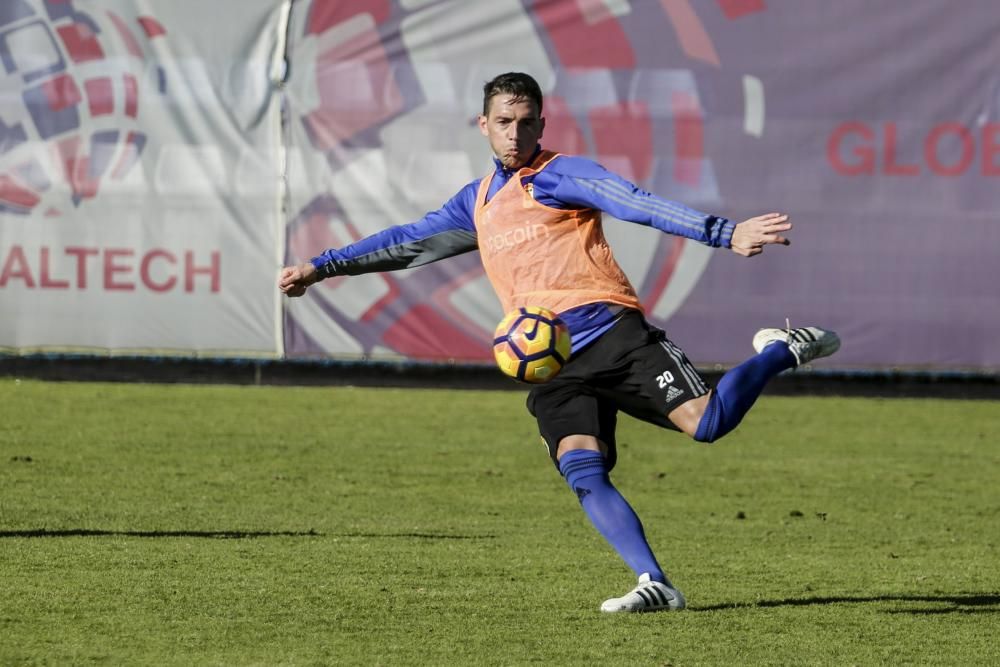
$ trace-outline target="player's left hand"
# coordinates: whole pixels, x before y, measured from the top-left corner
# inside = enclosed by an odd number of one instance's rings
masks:
[[[764,246],[770,244],[789,245],[790,241],[781,234],[792,228],[788,215],[780,213],[769,213],[759,216],[753,217],[735,225],[732,237],[731,248],[737,254],[748,257],[754,256],[763,252]]]

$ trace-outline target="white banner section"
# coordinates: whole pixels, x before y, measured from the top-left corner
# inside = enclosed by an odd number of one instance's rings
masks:
[[[284,248],[281,196],[280,104],[273,81],[279,73],[286,7],[272,0],[185,0],[172,2],[4,0],[0,13],[0,277],[0,352],[160,353],[208,356],[277,356],[281,354],[280,308],[273,282]]]

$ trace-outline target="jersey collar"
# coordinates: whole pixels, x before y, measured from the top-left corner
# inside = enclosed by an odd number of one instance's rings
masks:
[[[533,163],[542,150],[541,144],[538,144],[531,156],[525,163],[517,167],[509,169],[503,166],[502,162],[494,156],[493,159],[497,174],[506,180],[510,178],[514,173],[520,169]]]

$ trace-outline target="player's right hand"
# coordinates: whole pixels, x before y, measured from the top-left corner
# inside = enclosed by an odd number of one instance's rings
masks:
[[[304,295],[308,287],[318,281],[318,274],[313,264],[308,262],[302,264],[285,267],[281,270],[278,283],[279,290],[289,297],[298,297]]]

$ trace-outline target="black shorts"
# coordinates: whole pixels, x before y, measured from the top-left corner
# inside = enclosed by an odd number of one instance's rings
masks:
[[[572,435],[591,435],[606,445],[608,469],[612,468],[617,460],[615,430],[619,410],[644,421],[673,430],[679,430],[667,417],[672,410],[687,401],[705,395],[709,387],[681,350],[668,339],[663,331],[649,324],[639,311],[627,310],[612,328],[591,345],[572,357],[559,374],[549,382],[532,388],[527,399],[527,407],[537,421],[541,435],[554,462],[560,439]]]

